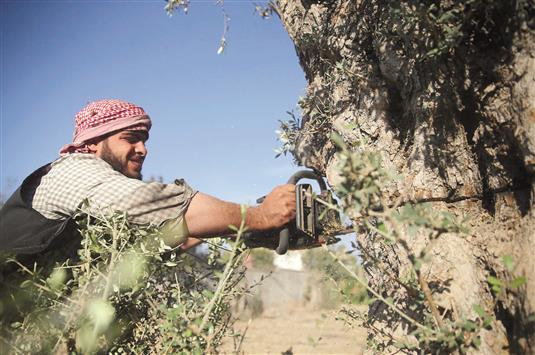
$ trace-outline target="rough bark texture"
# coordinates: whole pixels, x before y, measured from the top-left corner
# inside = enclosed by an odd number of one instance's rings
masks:
[[[432,289],[440,310],[451,317],[472,316],[474,304],[480,304],[496,318],[491,329],[483,331],[480,352],[485,353],[535,353],[534,325],[527,320],[535,311],[535,211],[534,207],[535,143],[535,8],[533,1],[467,1],[464,5],[456,2],[352,0],[279,0],[275,9],[293,41],[308,82],[307,94],[302,103],[302,122],[297,134],[294,156],[298,162],[325,174],[331,184],[336,184],[335,149],[329,138],[332,132],[338,132],[348,143],[365,140],[367,146],[381,152],[385,166],[404,176],[391,191],[391,198],[400,196],[407,201],[432,201],[437,208],[447,209],[458,215],[469,215],[471,231],[468,236],[449,234],[440,238],[432,248],[432,260],[423,268],[431,285],[443,285]],[[402,275],[408,264],[407,255],[394,246],[384,247],[365,235],[358,235],[359,244],[392,272]],[[398,304],[410,304],[410,299],[373,263],[365,258],[370,284],[385,295],[395,295]],[[370,307],[369,315],[376,324],[399,334],[407,333],[410,329],[379,302]],[[504,279],[511,279],[514,275],[526,275],[527,283],[518,290],[507,292],[496,300],[486,280],[489,275]],[[502,260],[503,255],[512,255],[517,265],[513,273],[505,271]],[[427,241],[416,238],[409,243],[415,251]],[[436,18],[456,7],[460,9],[449,18]]]

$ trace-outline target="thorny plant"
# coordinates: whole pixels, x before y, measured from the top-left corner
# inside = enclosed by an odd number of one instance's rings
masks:
[[[488,42],[499,41],[503,35],[511,29],[506,27],[496,33],[496,18],[502,14],[514,8],[519,18],[528,16],[525,9],[527,1],[523,0],[515,2],[506,2],[482,0],[448,1],[436,1],[426,2],[411,0],[392,2],[388,7],[389,15],[394,18],[395,27],[387,30],[399,37],[406,53],[410,56],[415,56],[420,62],[431,61],[438,58],[454,54],[460,47],[475,48],[479,45],[488,45]],[[406,33],[418,33],[418,36],[407,36]]]
[[[223,337],[232,333],[231,301],[245,291],[235,286],[243,278],[241,236],[246,229],[244,223],[233,230],[238,234],[224,263],[218,246],[222,241],[214,241],[208,258],[178,256],[177,250],[163,243],[161,231],[154,226],[141,227],[129,224],[125,213],[92,215],[81,213],[76,217],[82,239],[76,256],[61,259],[53,252],[43,255],[37,263],[26,263],[15,258],[4,259],[0,304],[1,330],[0,348],[4,352],[21,353],[37,352],[48,353],[91,353],[96,352],[119,353],[168,353],[199,354],[215,352]],[[247,210],[242,206],[242,217]]]
[[[282,145],[274,151],[277,153],[276,157],[290,153],[295,151],[295,145],[300,135],[325,135],[329,129],[329,124],[328,117],[332,116],[335,112],[335,108],[327,104],[333,101],[328,91],[322,91],[300,99],[299,104],[300,112],[308,112],[307,116],[301,117],[292,111],[286,111],[290,118],[288,121],[280,121],[279,129],[274,132],[278,135],[278,139]],[[306,130],[301,129],[306,126]]]
[[[363,324],[374,333],[390,340],[389,344],[408,352],[416,351],[422,353],[450,353],[456,351],[464,354],[471,348],[477,348],[481,345],[480,333],[481,329],[490,329],[493,319],[481,305],[473,304],[473,315],[460,315],[439,308],[429,282],[422,270],[431,260],[430,251],[438,239],[447,233],[469,233],[463,222],[447,211],[437,211],[428,203],[412,203],[399,200],[393,203],[386,202],[385,191],[395,176],[383,167],[379,153],[364,148],[359,144],[349,147],[340,136],[333,134],[332,139],[339,148],[336,158],[339,162],[338,174],[342,180],[335,186],[335,191],[340,200],[338,205],[315,198],[327,207],[360,223],[354,226],[354,233],[365,232],[378,243],[399,247],[405,251],[412,266],[408,275],[398,275],[386,268],[361,245],[352,244],[376,267],[380,269],[383,275],[405,290],[410,299],[410,306],[397,304],[395,297],[390,296],[383,290],[377,290],[369,286],[364,277],[353,270],[331,250],[325,248],[335,262],[347,272],[353,279],[366,288],[372,297],[368,302],[381,302],[409,324],[411,331],[410,336],[402,338],[394,336],[387,331],[375,326],[373,319],[369,319],[357,310],[350,308],[341,309],[342,319],[349,324],[358,322]],[[526,280],[524,276],[514,276],[514,265],[512,258],[507,255],[503,257],[504,268],[513,276],[510,280],[503,280],[491,275],[487,280],[495,295],[496,302],[500,296],[510,292],[514,292],[525,284]],[[418,235],[424,235],[428,243],[416,255],[409,246],[406,237],[413,238]],[[368,347],[380,354],[385,350],[384,344],[377,341],[370,337]],[[492,309],[495,305],[486,308]]]
[[[352,70],[349,63],[343,59],[333,64],[330,61],[319,58],[321,62],[326,68],[324,79],[321,86],[312,89],[303,97],[299,98],[298,105],[298,113],[291,111],[286,111],[290,118],[285,121],[279,120],[279,129],[275,131],[281,144],[281,146],[275,150],[277,157],[283,154],[294,153],[297,140],[305,136],[324,136],[329,137],[332,131],[331,126],[331,117],[335,116],[343,110],[345,103],[340,101],[336,101],[333,96],[336,89],[348,82],[353,83],[350,85],[345,85],[344,88],[349,93],[353,93],[355,87],[357,82],[363,79],[361,75]]]
[[[295,152],[295,145],[301,134],[310,136],[319,135],[328,135],[330,130],[329,121],[329,117],[333,116],[336,112],[337,108],[330,104],[334,101],[332,97],[332,91],[334,82],[329,82],[327,89],[318,90],[301,98],[298,103],[299,109],[298,115],[292,111],[286,111],[290,118],[285,121],[279,120],[279,129],[275,131],[282,146],[276,149],[276,157],[285,154]],[[301,116],[302,112],[307,112],[306,116]]]
[[[379,153],[360,146],[349,147],[339,135],[333,135],[332,139],[339,149],[337,156],[340,181],[334,188],[340,200],[338,205],[316,199],[320,202],[360,223],[360,229],[355,226],[355,233],[361,233],[364,229],[371,238],[375,238],[374,243],[382,243],[402,249],[408,256],[411,267],[407,275],[398,275],[386,269],[382,270],[384,275],[401,287],[410,299],[409,306],[397,302],[398,294],[370,287],[364,278],[349,267],[334,253],[327,249],[333,258],[347,273],[368,290],[373,302],[381,302],[405,321],[411,331],[409,336],[400,338],[374,326],[373,319],[366,319],[363,324],[377,335],[381,335],[389,340],[389,344],[409,352],[434,353],[466,352],[471,348],[478,348],[481,342],[479,331],[491,327],[492,319],[481,305],[473,305],[473,315],[458,315],[439,308],[429,281],[423,271],[430,261],[433,244],[446,233],[468,233],[463,221],[459,222],[455,216],[446,211],[437,211],[425,203],[410,203],[399,200],[393,203],[389,203],[386,196],[386,189],[395,177],[383,167]],[[505,289],[516,289],[524,284],[526,278],[520,276],[507,283],[495,278],[488,278],[495,292],[501,292]],[[427,241],[426,245],[417,254],[409,247],[407,236],[411,238],[417,236],[424,236]],[[354,310],[346,309],[342,311],[347,322],[358,321],[366,318]],[[381,264],[360,245],[359,249],[364,256],[381,269]],[[513,263],[510,257],[504,257],[504,266],[512,272]],[[385,351],[384,347],[377,342],[368,345],[378,352]]]
[[[278,135],[278,139],[281,143],[283,145],[279,148],[275,149],[276,157],[278,157],[283,154],[285,155],[289,152],[293,152],[295,149],[295,144],[297,137],[298,131],[301,127],[301,121],[299,117],[295,113],[291,111],[287,111],[287,114],[290,115],[290,119],[287,121],[280,121],[280,129],[274,132]]]

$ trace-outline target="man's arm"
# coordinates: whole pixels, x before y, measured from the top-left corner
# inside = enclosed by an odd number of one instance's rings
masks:
[[[230,202],[223,201],[209,195],[198,192],[192,199],[186,212],[185,217],[190,236],[202,237],[234,233],[228,227],[229,225],[240,226],[242,219],[240,205]],[[254,231],[268,230],[280,227],[287,223],[295,217],[296,202],[295,199],[295,185],[288,184],[276,187],[271,193],[267,195],[263,203],[257,206],[251,207],[247,209],[246,218],[246,224],[249,230]]]

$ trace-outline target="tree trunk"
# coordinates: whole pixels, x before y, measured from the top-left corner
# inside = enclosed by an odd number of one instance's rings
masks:
[[[535,211],[534,207],[535,143],[535,7],[534,1],[401,1],[357,0],[279,0],[274,8],[293,41],[308,82],[307,95],[301,102],[302,120],[296,133],[294,155],[297,161],[326,175],[331,186],[337,183],[336,148],[329,138],[336,131],[347,143],[364,142],[364,147],[380,151],[384,166],[403,176],[389,191],[391,201],[430,201],[436,209],[446,209],[459,216],[468,216],[469,234],[449,233],[437,239],[430,250],[430,259],[422,269],[442,317],[454,319],[474,317],[474,305],[481,305],[494,319],[490,329],[482,330],[480,353],[535,353],[534,321],[527,318],[535,313]],[[379,243],[367,233],[356,236],[361,247],[370,285],[384,296],[392,296],[398,306],[409,311],[412,299],[384,273],[385,268],[401,278],[409,263],[408,254],[396,246]],[[389,335],[378,341],[381,349],[391,346],[390,335],[408,334],[410,327],[380,301],[370,307],[368,315],[373,326],[387,331]],[[487,281],[489,275],[505,281],[520,275],[526,276],[525,285],[496,295]],[[429,241],[407,236],[409,248],[415,252]],[[516,268],[509,270],[504,266],[503,257],[509,255],[514,261]]]

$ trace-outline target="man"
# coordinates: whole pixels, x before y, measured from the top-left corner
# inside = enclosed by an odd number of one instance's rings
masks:
[[[33,254],[54,248],[68,240],[68,227],[73,225],[72,218],[85,200],[90,211],[97,213],[106,213],[117,210],[126,212],[130,221],[135,224],[152,223],[161,226],[167,237],[165,242],[186,249],[201,242],[196,237],[230,234],[229,225],[240,225],[242,219],[239,205],[221,200],[194,190],[181,179],[172,184],[141,181],[142,166],[147,154],[146,144],[151,126],[150,118],[141,107],[121,100],[102,100],[88,104],[76,116],[73,142],[62,147],[59,159],[39,169],[29,176],[5,204],[0,212],[0,249],[22,254]],[[282,226],[295,217],[295,185],[280,185],[268,194],[263,203],[247,210],[246,224],[251,231],[271,230]]]

